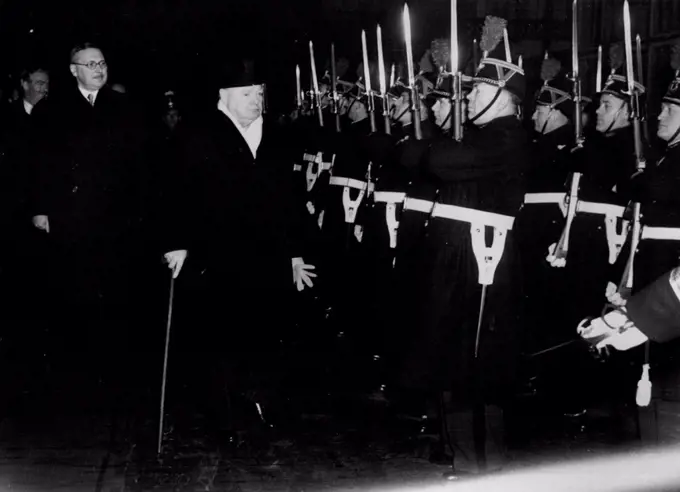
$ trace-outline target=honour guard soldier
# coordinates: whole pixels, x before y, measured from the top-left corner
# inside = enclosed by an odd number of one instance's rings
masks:
[[[524,175],[529,164],[527,139],[518,115],[525,89],[524,71],[503,54],[502,45],[497,55],[505,24],[503,19],[486,17],[482,46],[489,55],[482,60],[474,78],[475,85],[468,97],[468,119],[480,130],[468,133],[461,143],[447,137],[432,141],[426,157],[425,170],[439,180],[439,192],[435,201],[429,204],[430,223],[420,251],[423,284],[417,287],[422,291],[418,329],[404,373],[404,384],[432,392],[450,391],[451,398],[448,417],[451,443],[454,450],[454,471],[474,473],[497,467],[503,459],[503,420],[502,407],[512,392],[518,352],[518,313],[517,254],[512,229],[524,197]]]
[[[680,160],[680,79],[678,75],[680,67],[680,49],[677,45],[672,48],[671,64],[677,72],[662,101],[662,110],[659,116],[658,137],[667,143],[665,152],[655,165],[634,177],[631,184],[631,201],[639,203],[641,230],[632,227],[627,239],[627,243],[619,259],[619,273],[632,268],[632,291],[636,292],[646,287],[662,274],[677,265],[680,254],[680,199],[677,192],[680,182],[680,172],[677,167]],[[653,383],[655,402],[672,400],[671,394],[676,394],[679,368],[674,356],[678,346],[676,342],[662,345],[652,344],[646,347],[643,372],[650,371]],[[656,404],[651,408],[640,408],[640,428],[643,441],[656,441],[658,437],[655,420],[658,409]],[[610,297],[616,303],[626,303],[625,299]],[[630,254],[633,242],[637,244],[634,255]]]
[[[373,104],[368,101],[374,96],[366,90],[371,86],[366,82],[365,73],[377,82],[375,70],[364,71],[362,63],[356,68],[360,80],[351,91],[344,94],[341,106],[350,123],[339,137],[338,147],[328,190],[324,197],[324,222],[322,232],[325,264],[324,271],[333,307],[334,321],[337,325],[338,331],[347,334],[351,346],[364,352],[368,317],[364,315],[365,311],[366,296],[373,293],[366,292],[364,282],[357,282],[356,271],[361,266],[363,232],[361,215],[373,192],[373,157],[371,150],[373,144]],[[365,374],[361,374],[360,379],[366,381]]]
[[[613,47],[610,53],[611,74],[605,84],[601,94],[596,123],[596,135],[586,141],[582,149],[572,152],[571,169],[582,174],[580,182],[569,191],[572,205],[568,210],[562,237],[568,236],[570,245],[566,262],[567,291],[569,300],[561,316],[571,324],[578,323],[584,312],[597,312],[603,305],[603,290],[607,284],[612,266],[616,262],[626,237],[627,228],[623,222],[624,207],[627,202],[630,178],[636,171],[635,147],[630,116],[631,103],[626,77],[614,73],[622,64],[620,49]],[[566,266],[556,258],[560,243],[555,243],[550,248],[548,260],[555,267]],[[645,89],[641,84],[634,82],[635,89],[644,96]]]
[[[545,254],[548,248],[561,234],[566,214],[566,201],[565,184],[569,179],[569,159],[575,144],[573,84],[563,72],[560,61],[545,54],[541,69],[541,77],[544,82],[537,94],[535,110],[532,119],[534,123],[533,162],[528,179],[524,205],[517,221],[517,234],[521,245],[524,287],[523,312],[527,353],[541,354],[527,361],[539,376],[538,383],[540,387],[559,411],[571,415],[577,415],[582,409],[580,387],[575,385],[579,378],[574,378],[572,370],[566,376],[562,366],[567,358],[573,368],[580,354],[570,350],[542,354],[542,350],[557,346],[573,337],[573,324],[564,323],[559,319],[548,320],[546,314],[561,311],[568,294],[564,270],[553,267],[545,261]],[[586,355],[586,362],[590,362],[590,357]]]
[[[630,178],[635,174],[637,167],[635,134],[633,123],[633,108],[637,106],[634,97],[644,98],[645,88],[638,82],[616,73],[623,63],[623,53],[620,46],[614,45],[610,50],[610,64],[612,71],[601,92],[595,128],[597,133],[584,143],[583,148],[573,153],[572,166],[574,176],[582,174],[579,183],[571,186],[568,210],[562,237],[555,247],[551,246],[548,261],[554,266],[564,266],[559,259],[560,244],[565,237],[570,238],[565,270],[567,292],[563,309],[560,314],[561,319],[573,325],[581,320],[584,313],[600,312],[606,301],[604,294],[628,234],[628,216],[624,217],[625,207],[630,197]],[[637,354],[623,354],[614,357],[598,372],[598,376],[608,379],[616,372],[615,385],[607,385],[607,400],[612,409],[615,433],[619,437],[632,430],[634,411],[633,399],[625,380],[632,384],[638,377],[639,367],[633,360]],[[604,394],[600,392],[596,396],[601,398]]]

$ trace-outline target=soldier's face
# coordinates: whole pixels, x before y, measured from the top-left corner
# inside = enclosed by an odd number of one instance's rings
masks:
[[[670,140],[680,128],[680,106],[673,104],[664,102],[662,105],[662,110],[658,118],[659,124],[657,134],[659,138],[669,143],[673,143]],[[678,139],[677,135],[674,140]]]
[[[596,112],[597,117],[596,128],[597,132],[606,132],[618,129],[628,125],[628,114],[627,105],[625,101],[610,94],[605,94],[601,96],[600,104]]]
[[[348,116],[351,121],[354,122],[360,121],[366,118],[368,114],[366,106],[363,102],[359,100],[355,100],[348,108]]]
[[[451,128],[452,119],[450,116],[452,107],[451,100],[447,98],[438,98],[432,108],[433,113],[435,118],[435,123],[443,130],[447,130]]]
[[[230,113],[243,124],[248,125],[254,121],[262,115],[264,99],[264,89],[262,85],[247,86],[224,89],[220,90],[220,95]]]
[[[550,118],[552,111],[548,106],[541,105],[537,105],[532,117],[534,124],[534,130],[539,133],[544,132],[547,128],[547,124]]]
[[[48,94],[49,88],[49,76],[46,72],[38,71],[30,74],[28,81],[23,81],[22,85],[24,92],[24,97],[30,104],[35,105]]]
[[[473,89],[467,96],[468,102],[467,112],[469,120],[474,118],[483,111],[490,105],[494,98],[499,88],[482,82],[476,83]],[[476,125],[482,125],[487,123],[494,119],[497,112],[494,107],[498,105],[501,100],[500,96],[491,108],[473,122]]]
[[[348,111],[351,104],[351,98],[347,95],[343,95],[339,97],[338,102],[338,111],[339,115],[343,116],[347,114]]]
[[[181,118],[179,111],[176,109],[171,109],[166,113],[164,117],[164,121],[166,125],[170,130],[174,130],[178,123],[180,122]]]
[[[391,108],[391,116],[393,120],[403,125],[411,123],[410,98],[410,94],[404,91],[399,98],[395,99]]]
[[[88,48],[75,54],[70,67],[72,75],[76,78],[79,84],[86,89],[93,91],[101,89],[106,83],[108,79],[108,71],[103,54],[99,49],[93,48]],[[87,64],[92,64],[95,68],[89,68]]]

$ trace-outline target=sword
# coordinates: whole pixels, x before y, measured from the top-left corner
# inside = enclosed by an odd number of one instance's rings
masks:
[[[575,135],[575,149],[583,147],[583,141],[581,105],[581,84],[579,74],[578,41],[578,0],[573,0],[572,7],[572,74],[573,88]],[[552,266],[565,266],[568,254],[570,233],[571,227],[576,214],[576,209],[578,202],[578,196],[579,184],[582,174],[578,172],[574,172],[571,177],[569,189],[569,195],[567,199],[567,210],[565,226],[555,249],[554,256],[557,263]]]
[[[483,316],[488,285],[484,284],[482,288],[478,318],[477,328],[475,342],[475,349],[474,356],[476,360],[478,358],[480,341]]]
[[[159,430],[157,450],[157,454],[160,455],[162,450],[162,444],[164,433],[164,417],[166,393],[166,388],[168,364],[169,351],[170,333],[172,321],[175,281],[174,277],[171,276],[166,329],[164,356],[161,392]]]
[[[633,66],[631,24],[629,6],[628,0],[624,0],[624,26],[625,40],[626,68],[628,89],[631,99],[631,116],[633,125],[636,163],[636,168],[638,173],[642,172],[646,165],[644,156],[642,150],[642,139],[640,123],[639,93],[635,88]],[[641,227],[641,207],[639,202],[633,203],[633,216],[631,246],[623,277],[619,287],[619,291],[622,296],[629,294],[633,286],[634,268],[634,261],[637,248],[639,244]]]

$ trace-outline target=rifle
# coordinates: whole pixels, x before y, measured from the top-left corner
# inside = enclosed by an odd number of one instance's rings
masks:
[[[417,87],[415,81],[415,76],[413,58],[411,31],[410,15],[409,13],[408,4],[405,4],[403,14],[403,20],[405,40],[409,88],[415,138],[418,140],[422,140],[422,133],[420,115],[420,100]]]

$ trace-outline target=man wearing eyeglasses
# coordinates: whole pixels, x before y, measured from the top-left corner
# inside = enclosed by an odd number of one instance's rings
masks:
[[[52,314],[58,325],[52,330],[62,347],[55,350],[66,365],[55,370],[85,374],[90,373],[98,379],[97,384],[113,379],[113,374],[102,369],[116,367],[115,355],[124,345],[131,326],[133,290],[139,283],[138,272],[133,279],[138,252],[145,242],[139,240],[144,165],[143,150],[146,137],[145,125],[125,96],[107,87],[108,67],[102,50],[92,43],[75,46],[70,55],[69,66],[74,83],[34,108],[37,130],[43,135],[35,157],[36,177],[33,189],[33,225],[45,234],[53,249],[50,264]],[[90,353],[89,359],[80,356]]]

